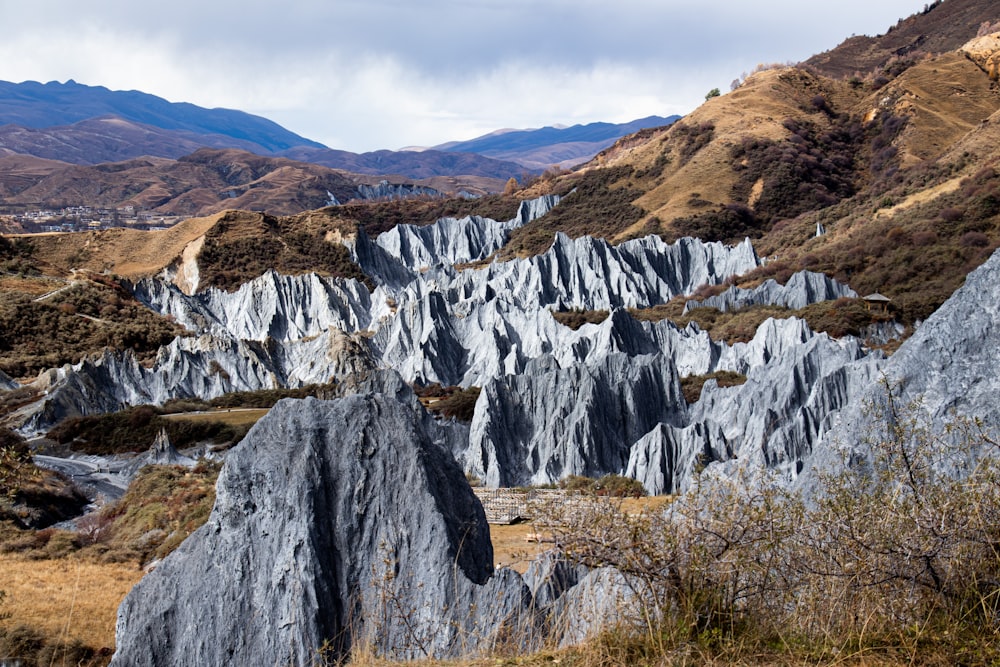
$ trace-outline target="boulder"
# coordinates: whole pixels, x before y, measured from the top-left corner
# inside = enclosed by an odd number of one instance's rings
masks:
[[[516,572],[493,570],[488,527],[483,510],[448,451],[438,425],[410,403],[382,394],[371,394],[324,402],[313,399],[280,401],[231,453],[217,483],[217,502],[208,521],[131,591],[119,609],[114,665],[312,665],[320,657],[340,661],[358,646],[401,660],[429,656],[444,658],[480,651],[528,622],[529,592]]]

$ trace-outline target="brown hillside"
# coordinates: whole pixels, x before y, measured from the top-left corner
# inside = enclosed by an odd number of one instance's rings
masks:
[[[551,190],[569,194],[555,212],[515,232],[507,254],[529,255],[546,250],[557,230],[576,236],[591,234],[616,242],[648,233],[729,241],[751,236],[762,255],[779,257],[749,282],[771,275],[780,279],[801,268],[825,271],[864,293],[879,291],[892,297],[905,321],[927,317],[1000,242],[1000,132],[994,126],[1000,112],[1000,93],[989,68],[1000,59],[1000,36],[977,39],[960,50],[925,59],[881,82],[836,80],[795,67],[755,73],[735,92],[710,100],[667,131],[627,137],[580,170],[548,183]],[[818,222],[828,233],[815,239]]]
[[[479,177],[437,177],[418,182],[396,176],[384,177],[354,174],[318,165],[283,158],[265,157],[239,150],[205,148],[178,159],[144,157],[92,166],[78,166],[19,155],[8,155],[0,158],[0,204],[17,207],[61,208],[67,205],[82,205],[96,207],[122,207],[128,205],[170,216],[205,216],[231,209],[262,210],[274,215],[290,215],[327,206],[331,192],[341,203],[354,199],[360,184],[373,185],[384,179],[394,184],[412,184],[431,187],[443,193],[465,192],[482,195],[502,189],[505,181]]]
[[[870,75],[892,63],[918,59],[926,55],[955,51],[975,36],[984,22],[994,24],[1000,21],[1000,6],[991,0],[938,0],[927,5],[924,11],[901,20],[884,34],[876,37],[862,36],[851,37],[832,50],[814,56],[802,64],[810,70],[835,78]]]

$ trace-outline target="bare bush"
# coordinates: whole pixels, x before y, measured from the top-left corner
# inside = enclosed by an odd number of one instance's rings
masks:
[[[886,380],[884,399],[870,409],[878,427],[866,441],[845,447],[845,467],[819,476],[818,491],[806,499],[758,473],[715,475],[712,466],[699,476],[691,492],[664,510],[629,514],[613,503],[576,506],[550,518],[558,544],[571,559],[592,567],[613,566],[623,573],[647,607],[643,621],[650,641],[669,651],[690,643],[719,651],[745,651],[755,646],[800,646],[814,655],[833,657],[843,649],[909,651],[933,643],[946,653],[956,651],[982,658],[1000,624],[1000,446],[979,421],[956,418],[944,431],[935,431],[920,418],[918,406],[899,406],[894,388]]]

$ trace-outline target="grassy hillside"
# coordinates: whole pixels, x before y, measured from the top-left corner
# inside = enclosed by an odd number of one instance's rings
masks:
[[[892,298],[900,318],[909,323],[931,314],[1000,243],[1000,93],[989,69],[1000,55],[1000,39],[984,38],[963,50],[918,60],[896,61],[870,80],[833,79],[799,68],[766,69],[753,75],[736,91],[711,100],[667,130],[630,137],[604,152],[582,170],[535,184],[533,191],[572,192],[554,212],[515,232],[506,256],[538,254],[548,248],[556,230],[575,236],[590,234],[616,242],[655,232],[669,241],[684,236],[735,242],[750,236],[769,265],[742,281],[743,286],[803,269],[826,272],[864,294],[878,291]],[[817,224],[827,232],[817,237]]]

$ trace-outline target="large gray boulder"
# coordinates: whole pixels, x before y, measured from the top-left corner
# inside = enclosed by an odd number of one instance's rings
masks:
[[[322,647],[326,658],[342,659],[357,645],[397,658],[449,657],[489,647],[499,633],[515,631],[529,605],[529,593],[517,573],[493,570],[488,527],[483,510],[448,451],[445,429],[409,403],[379,393],[325,402],[312,399],[280,402],[231,453],[217,483],[217,501],[209,521],[132,590],[119,608],[115,665],[313,665]]]

